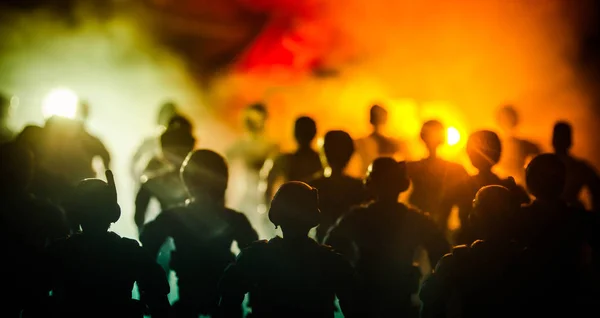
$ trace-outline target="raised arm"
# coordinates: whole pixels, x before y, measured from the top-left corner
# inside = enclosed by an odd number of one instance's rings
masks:
[[[134,220],[137,227],[140,232],[143,227],[145,223],[146,215],[150,201],[152,196],[150,192],[146,186],[142,185],[138,191],[135,201],[135,209]]]

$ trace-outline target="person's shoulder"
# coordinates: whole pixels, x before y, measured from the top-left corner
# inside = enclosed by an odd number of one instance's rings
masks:
[[[183,215],[187,214],[191,208],[190,206],[182,205],[180,206],[174,207],[160,212],[158,215],[152,222],[171,222],[175,220],[181,219]]]
[[[266,256],[269,252],[273,244],[268,240],[258,240],[251,243],[246,247],[241,250],[237,257],[237,263],[242,265],[249,264],[260,263]]]
[[[464,178],[468,178],[469,176],[468,172],[467,171],[464,167],[463,165],[450,161],[446,161],[447,169],[456,176],[459,177]]]

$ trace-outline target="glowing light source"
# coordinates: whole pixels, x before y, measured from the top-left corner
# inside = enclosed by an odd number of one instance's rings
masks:
[[[72,91],[68,89],[54,89],[46,96],[43,102],[42,109],[44,117],[48,118],[52,116],[59,116],[69,118],[75,118],[77,112],[77,108],[79,101],[78,96]]]
[[[452,146],[458,144],[460,140],[461,137],[459,131],[454,127],[449,127],[447,130],[447,141],[448,145]]]

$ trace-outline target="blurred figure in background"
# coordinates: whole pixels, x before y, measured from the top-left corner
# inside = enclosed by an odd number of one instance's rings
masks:
[[[370,109],[369,118],[372,129],[372,133],[368,136],[356,140],[356,149],[362,163],[360,175],[364,175],[365,174],[369,166],[376,158],[383,157],[395,157],[399,155],[406,157],[406,150],[400,141],[391,137],[384,135],[388,120],[388,111],[380,105],[373,105]]]
[[[317,173],[323,169],[319,154],[312,148],[312,144],[317,132],[317,127],[315,122],[312,118],[303,116],[298,118],[295,122],[294,129],[294,135],[297,145],[297,150],[293,153],[283,154],[274,159],[272,168],[268,171],[266,194],[267,203],[269,203],[281,184],[290,181],[299,181],[306,182],[313,178]]]
[[[585,188],[589,191],[592,211],[597,211],[600,207],[600,178],[594,168],[588,163],[571,155],[570,150],[573,144],[572,129],[571,125],[563,120],[555,124],[553,132],[552,143],[555,153],[562,161],[565,165],[566,169],[566,184],[562,195],[562,199],[572,206],[576,206],[583,209],[585,204],[580,200],[583,188]]]
[[[52,116],[46,120],[41,136],[39,147],[38,166],[40,174],[43,175],[47,184],[44,188],[49,191],[46,195],[53,200],[55,204],[62,206],[74,187],[83,179],[96,177],[97,173],[92,165],[95,158],[102,157],[104,164],[110,164],[110,156],[101,142],[86,131],[81,121],[69,118],[57,116]]]
[[[172,101],[167,101],[161,105],[157,117],[156,124],[157,126],[155,135],[145,138],[134,154],[132,160],[130,169],[133,178],[136,183],[139,183],[142,176],[150,161],[161,153],[160,138],[161,134],[166,130],[168,125],[172,118],[176,116],[179,112],[176,105]]]
[[[10,118],[11,106],[11,101],[9,97],[5,95],[0,92],[0,144],[7,142],[13,139],[15,133],[9,128],[9,124],[8,122]]]
[[[193,150],[196,140],[191,132],[191,123],[185,117],[177,116],[172,119],[168,129],[160,136],[161,154],[151,159],[141,178],[141,186],[136,196],[134,219],[139,231],[141,230],[146,221],[148,207],[152,198],[156,198],[160,205],[162,211],[168,210],[184,204],[188,198],[188,194],[182,181],[180,175],[180,169],[187,155]]]
[[[409,203],[424,212],[430,214],[432,218],[445,233],[448,229],[448,219],[451,213],[452,208],[456,206],[461,210],[468,210],[469,202],[459,201],[460,197],[458,191],[460,185],[465,183],[468,178],[468,174],[465,169],[461,165],[444,160],[437,156],[437,148],[442,145],[446,139],[445,129],[441,122],[434,120],[429,120],[423,124],[420,135],[421,139],[424,143],[427,149],[429,154],[427,158],[417,161],[407,163],[408,173],[412,182],[413,189],[409,199]]]
[[[121,215],[112,173],[107,171],[106,176],[108,183],[98,179],[87,179],[78,184],[69,205],[70,212],[82,226],[82,232],[71,236],[50,246],[48,253],[50,283],[48,287],[57,306],[49,316],[60,317],[141,317],[147,312],[146,305],[152,317],[168,317],[169,307],[168,297],[169,287],[164,272],[146,251],[134,240],[123,238],[113,232],[108,231],[111,224],[117,222]],[[141,296],[141,303],[132,299],[132,290],[136,282]]]
[[[142,232],[140,240],[153,257],[157,256],[161,247],[167,238],[173,238],[176,250],[171,253],[170,267],[176,272],[178,280],[179,298],[174,306],[175,317],[197,317],[201,315],[216,317],[219,299],[218,282],[228,264],[234,261],[235,257],[231,250],[234,240],[241,250],[259,238],[244,214],[228,209],[225,205],[225,193],[227,188],[229,172],[224,158],[211,150],[196,150],[188,155],[182,167],[181,173],[182,179],[191,198],[185,206],[161,212],[157,218],[146,225]],[[228,317],[242,317],[242,309],[239,305],[236,314]]]
[[[325,158],[326,166],[327,166],[320,176],[310,182],[310,184],[319,190],[319,202],[321,213],[320,224],[317,228],[316,238],[318,242],[323,242],[329,228],[334,225],[339,218],[350,211],[351,207],[362,203],[367,200],[367,196],[363,186],[362,180],[351,177],[344,172],[354,152],[354,143],[351,137],[346,131],[330,131],[325,134],[322,150]]]
[[[103,165],[103,169],[99,169],[102,171],[110,169],[110,165],[111,159],[110,154],[106,147],[99,138],[89,133],[86,126],[90,115],[90,107],[88,101],[79,101],[76,115],[76,119],[80,121],[81,126],[80,135],[81,142],[88,151],[85,153],[90,157],[85,159],[87,161],[93,162],[94,158],[100,158]],[[94,170],[95,176],[102,175],[95,171]],[[91,169],[94,169],[93,164]]]
[[[347,260],[327,247],[319,244],[308,237],[309,230],[319,224],[319,206],[317,190],[301,182],[290,182],[282,185],[274,197],[269,213],[269,218],[275,226],[282,226],[283,237],[276,237],[266,241],[258,241],[242,251],[234,263],[227,268],[220,283],[221,301],[220,305],[222,317],[233,317],[237,313],[246,293],[249,293],[252,312],[251,317],[333,317],[335,309],[334,300],[338,297],[341,309],[345,317],[360,317],[353,311],[356,303],[354,288],[355,284],[354,270]]]
[[[226,157],[232,169],[233,180],[230,198],[232,206],[246,214],[263,239],[274,235],[274,228],[268,224],[266,213],[266,203],[264,197],[264,191],[259,191],[261,169],[265,175],[272,167],[273,162],[266,159],[276,157],[280,148],[266,136],[265,131],[268,115],[267,108],[261,102],[247,107],[244,112],[244,135],[231,146],[226,153]]]
[[[504,176],[512,176],[518,184],[524,184],[525,180],[525,167],[530,160],[541,152],[539,146],[532,142],[518,137],[519,117],[515,108],[511,105],[505,105],[498,110],[496,114],[496,121],[501,130],[501,136],[503,147],[503,155],[499,164]]]
[[[365,317],[418,317],[418,308],[411,298],[418,292],[421,275],[419,267],[414,264],[419,248],[424,248],[427,252],[430,264],[436,264],[441,257],[451,249],[442,231],[426,216],[398,202],[399,195],[408,189],[410,184],[404,162],[397,162],[391,158],[378,158],[372,164],[365,181],[368,192],[376,199],[371,204],[355,209],[341,218],[331,230],[325,241],[354,262],[358,277],[360,294],[356,299],[361,302],[358,306],[368,311]]]

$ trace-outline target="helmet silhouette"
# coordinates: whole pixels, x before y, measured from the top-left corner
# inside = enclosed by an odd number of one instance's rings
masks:
[[[115,223],[120,217],[121,213],[120,208],[117,202],[117,195],[111,171],[107,171],[106,175],[108,180],[108,183],[98,179],[84,179],[75,188],[70,206],[79,221],[83,224],[89,224],[93,222],[104,223]]]
[[[473,210],[470,216],[469,216],[472,221],[485,219],[490,220],[501,220],[514,211],[515,206],[511,191],[505,187],[497,185],[490,185],[481,188],[477,193],[473,202]]]
[[[281,186],[273,198],[269,212],[269,220],[276,226],[299,226],[312,228],[318,225],[320,221],[320,214],[318,198],[318,190],[305,183],[296,181],[286,183]]]
[[[405,162],[398,162],[392,158],[386,157],[375,159],[369,168],[365,182],[367,188],[376,195],[381,196],[396,196],[400,193],[406,191],[410,185],[410,179],[408,178],[406,164]]]

